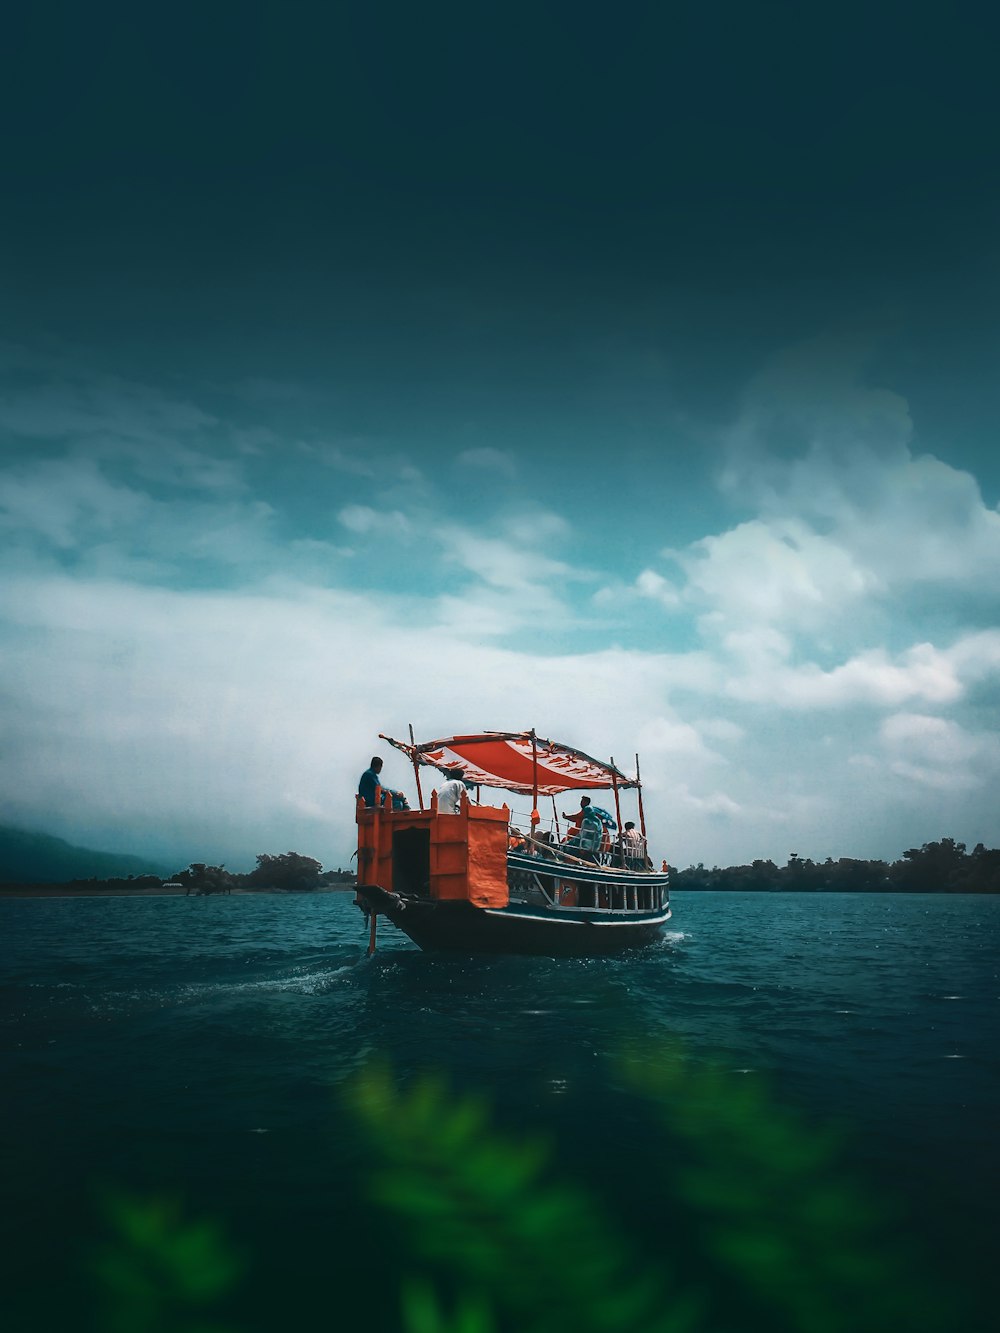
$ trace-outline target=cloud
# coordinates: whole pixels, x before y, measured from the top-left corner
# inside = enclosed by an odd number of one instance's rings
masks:
[[[350,451],[334,444],[298,441],[295,446],[298,452],[335,471],[364,478],[372,478],[378,476],[378,469],[373,465],[368,456],[368,449],[359,442]]]
[[[693,725],[680,720],[661,716],[643,725],[637,737],[638,747],[642,752],[692,761],[719,761],[721,757],[707,747],[699,730]]]
[[[374,533],[380,537],[397,539],[409,537],[413,528],[409,519],[398,510],[388,511],[378,511],[368,506],[355,504],[343,507],[337,514],[337,521],[350,531],[359,535],[368,535]]]
[[[675,586],[657,572],[650,569],[645,569],[637,577],[635,583],[635,591],[642,597],[656,602],[666,609],[674,609],[680,605],[680,597]]]
[[[896,595],[919,583],[957,584],[996,592],[1000,570],[1000,513],[985,505],[975,477],[914,446],[915,432],[906,400],[892,391],[864,383],[869,342],[857,340],[821,340],[793,348],[774,360],[747,388],[739,418],[729,432],[721,485],[730,496],[758,508],[758,541],[789,539],[807,554],[811,568],[831,560],[834,571],[833,587],[862,592],[884,590]],[[792,568],[792,584],[800,583],[802,570]]]
[[[69,364],[23,364],[14,420],[64,432],[14,436],[0,476],[0,628],[5,654],[0,816],[118,848],[129,830],[146,848],[239,864],[261,851],[297,848],[336,866],[354,850],[351,793],[378,731],[433,733],[533,725],[621,761],[639,749],[654,855],[718,864],[786,853],[890,856],[943,830],[972,843],[997,837],[1000,630],[983,627],[996,604],[995,521],[971,476],[918,452],[904,400],[809,364],[809,357],[751,385],[733,433],[724,484],[739,513],[656,560],[639,521],[623,529],[610,492],[597,524],[564,493],[512,510],[485,486],[474,524],[461,517],[456,468],[354,465],[347,444],[304,443],[261,420],[252,433],[177,396],[132,385],[120,394]],[[458,468],[504,476],[501,451],[467,451]],[[944,590],[933,621],[921,602],[931,585]],[[262,396],[260,416],[292,399]],[[366,556],[366,592],[357,590],[360,555]],[[650,512],[661,513],[652,472]],[[55,386],[46,419],[45,377]],[[333,418],[326,439],[344,440]]]
[[[548,551],[554,545],[561,554],[569,538],[569,527],[560,516],[540,508],[503,517],[488,529],[485,524],[469,525],[445,522],[436,527],[432,535],[446,568],[461,572],[465,584],[441,595],[437,609],[444,623],[458,629],[464,618],[474,634],[510,633],[532,627],[543,632],[569,624],[575,614],[568,608],[572,586],[589,579],[591,575]]]
[[[10,536],[31,536],[60,550],[71,550],[86,540],[118,531],[124,526],[130,527],[147,516],[152,504],[149,497],[121,484],[112,483],[93,460],[75,457],[68,459],[45,458],[12,466],[0,480],[0,528]]]
[[[731,697],[791,709],[838,708],[860,704],[894,707],[911,699],[950,704],[961,697],[962,685],[947,655],[928,644],[917,644],[906,650],[894,662],[883,648],[868,650],[827,671],[812,662],[797,666],[780,665],[763,657],[751,664],[751,669],[731,677],[727,690]]]
[[[712,623],[727,627],[743,624],[773,623],[786,626],[798,633],[815,632],[871,590],[876,580],[853,559],[849,551],[832,539],[816,534],[798,520],[786,519],[767,522],[754,519],[718,536],[707,537],[695,543],[678,558],[687,580],[684,592],[687,602],[705,610]]]
[[[460,466],[492,472],[514,480],[518,474],[518,462],[512,453],[488,447],[464,450],[456,458],[456,463]]]
[[[879,736],[892,773],[933,788],[962,792],[989,782],[993,785],[1000,774],[1000,739],[995,735],[972,735],[955,720],[935,715],[900,713],[886,718],[880,728]]]
[[[380,729],[403,734],[410,719],[426,734],[491,726],[519,728],[541,720],[557,735],[585,736],[598,753],[611,753],[615,739],[637,734],[639,717],[651,711],[662,685],[662,666],[611,652],[547,660],[468,642],[438,625],[403,625],[393,605],[357,595],[286,584],[272,593],[184,592],[63,576],[9,579],[0,591],[0,613],[8,646],[8,730],[2,815],[35,825],[40,809],[56,813],[64,833],[121,838],[122,828],[176,847],[202,845],[204,856],[234,862],[268,848],[301,845],[327,862],[344,864],[351,849],[353,785]],[[601,714],[581,729],[579,713],[600,702]],[[621,689],[628,698],[627,708],[606,709]]]
[[[650,601],[658,605],[661,609],[670,611],[683,608],[682,598],[675,584],[656,571],[648,568],[641,571],[632,583],[628,585],[618,582],[600,587],[592,595],[592,603],[599,608],[608,608],[626,611],[643,601]]]

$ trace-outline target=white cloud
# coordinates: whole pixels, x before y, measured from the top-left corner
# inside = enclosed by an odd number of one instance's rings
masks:
[[[601,546],[592,526],[541,507],[483,514],[475,526],[456,521],[447,488],[454,470],[418,472],[400,458],[376,475],[337,445],[299,445],[288,473],[269,472],[278,434],[248,435],[189,404],[133,386],[119,395],[64,367],[66,391],[14,402],[27,444],[0,475],[7,553],[0,558],[0,626],[6,651],[1,815],[85,841],[121,847],[123,832],[230,863],[289,846],[344,865],[353,847],[351,791],[381,729],[424,736],[462,729],[534,726],[622,762],[639,749],[654,856],[721,864],[783,854],[885,855],[944,831],[970,842],[997,838],[999,630],[980,628],[996,591],[996,522],[970,476],[912,451],[912,426],[904,400],[844,377],[832,384],[807,360],[755,385],[738,426],[727,484],[753,511],[744,521],[667,554],[670,569],[660,572],[640,545]],[[420,592],[409,564],[393,591],[352,593],[345,562],[375,543],[400,539],[419,552]],[[920,590],[933,581],[948,589],[940,622],[921,623]],[[458,455],[459,466],[504,475],[507,455],[490,450]],[[347,546],[295,520],[314,509],[335,514]],[[65,449],[45,444],[43,426],[65,432]],[[621,647],[606,645],[610,607]],[[978,598],[979,619],[962,619],[969,598]],[[295,486],[313,487],[298,511]],[[185,572],[203,586],[179,592]]]
[[[680,598],[676,588],[666,579],[655,571],[647,569],[638,574],[635,584],[635,589],[640,596],[657,602],[666,609],[674,609],[680,605]]]
[[[437,600],[437,615],[459,633],[463,624],[472,636],[505,634],[533,628],[547,632],[564,628],[575,619],[568,605],[573,586],[591,576],[547,551],[553,545],[562,553],[570,531],[562,517],[541,509],[506,517],[489,532],[484,524],[469,526],[444,522],[433,528],[432,539],[443,560],[448,586],[456,585]]]
[[[859,704],[894,707],[913,698],[938,703],[952,703],[962,695],[962,685],[946,655],[929,644],[916,644],[892,661],[885,649],[868,650],[827,671],[812,663],[796,666],[776,666],[765,659],[756,664],[758,669],[731,678],[727,692],[735,698],[792,709],[835,708]]]
[[[353,504],[344,507],[337,514],[337,521],[350,531],[359,535],[367,535],[373,533],[380,537],[399,539],[409,537],[413,528],[407,516],[398,510],[386,511],[379,511],[365,505]]]
[[[737,743],[743,739],[746,734],[745,728],[726,718],[720,717],[712,717],[704,719],[697,720],[695,724],[702,735],[721,743]]]
[[[492,472],[513,479],[519,474],[516,459],[512,453],[487,447],[464,450],[456,458],[456,463],[461,466]]]
[[[739,419],[729,435],[729,458],[720,480],[732,497],[759,507],[756,525],[778,542],[789,535],[789,524],[799,533],[810,573],[793,566],[787,569],[793,590],[858,593],[886,589],[898,596],[917,583],[956,584],[995,592],[1000,576],[1000,513],[984,504],[976,479],[939,458],[913,450],[914,431],[907,402],[894,392],[863,383],[864,361],[869,350],[863,343],[826,340],[790,349],[749,385]],[[814,569],[832,560],[832,588],[814,579]],[[764,533],[758,532],[758,545],[772,549]],[[836,612],[836,598],[822,600]]]
[[[8,697],[17,700],[8,737],[3,815],[35,824],[39,809],[57,813],[63,834],[128,828],[202,847],[212,859],[298,844],[333,864],[347,862],[352,836],[351,792],[379,729],[403,734],[410,719],[426,734],[490,726],[546,725],[555,735],[584,738],[600,754],[636,733],[662,687],[662,667],[617,653],[545,660],[469,643],[438,625],[405,627],[390,602],[382,608],[370,598],[287,586],[275,594],[182,593],[64,577],[10,579],[0,593],[0,614],[8,630]],[[608,708],[623,687],[629,699],[627,710]]]
[[[359,442],[352,451],[339,446],[327,443],[312,443],[298,440],[295,447],[298,452],[337,472],[364,478],[371,478],[378,475],[378,471],[369,459],[368,448],[363,448]]]
[[[59,380],[8,390],[0,400],[0,431],[26,439],[86,441],[99,448],[103,443],[122,442],[168,445],[175,444],[178,437],[206,431],[218,424],[215,418],[192,403],[163,394],[161,390],[110,376],[98,376],[86,372],[68,373],[64,367]]]
[[[66,459],[45,458],[12,467],[0,480],[0,529],[11,535],[28,535],[37,537],[61,550],[74,548],[87,538],[119,531],[123,525],[131,526],[145,517],[151,507],[151,499],[127,486],[111,483],[93,460],[77,457]]]
[[[953,719],[928,714],[900,713],[886,718],[881,725],[879,735],[892,772],[909,780],[939,789],[965,791],[987,782],[994,783],[1000,774],[1000,737],[993,735],[973,735]]]
[[[637,738],[639,751],[648,753],[691,761],[719,761],[721,757],[707,747],[699,730],[694,726],[678,719],[661,716],[643,724]]]
[[[966,762],[978,750],[977,742],[967,735],[957,723],[939,716],[909,713],[899,713],[886,718],[880,726],[880,738],[887,744],[897,749],[903,749],[938,763]]]
[[[875,587],[876,579],[857,564],[848,550],[835,541],[815,533],[797,519],[757,520],[743,523],[725,533],[699,540],[678,557],[688,581],[684,591],[687,602],[705,610],[713,623],[724,626],[781,624],[800,634],[822,628]]]
[[[712,819],[721,818],[733,820],[742,818],[746,813],[743,806],[724,792],[716,790],[700,795],[693,793],[686,784],[681,784],[673,794],[678,807],[686,812],[708,817]]]

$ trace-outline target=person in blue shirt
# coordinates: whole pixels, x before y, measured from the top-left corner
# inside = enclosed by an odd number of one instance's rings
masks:
[[[370,767],[361,775],[358,787],[358,795],[364,798],[366,807],[374,807],[376,803],[376,789],[382,785],[380,775],[383,764],[382,758],[378,756],[372,756]]]
[[[383,762],[380,756],[373,756],[370,767],[362,775],[359,781],[358,795],[364,798],[366,807],[374,807],[376,803],[376,789],[380,787],[391,793],[391,809],[396,810],[409,810],[409,804],[403,792],[388,788],[382,781],[380,776]]]

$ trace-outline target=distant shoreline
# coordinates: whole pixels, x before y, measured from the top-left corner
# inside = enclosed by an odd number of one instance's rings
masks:
[[[210,897],[233,896],[284,895],[291,893],[311,895],[354,891],[355,883],[342,883],[334,885],[326,885],[307,890],[286,890],[274,888],[235,888],[228,894],[198,894],[196,890],[187,891],[183,888],[170,889],[163,886],[135,889],[109,888],[103,889],[94,885],[76,887],[66,884],[25,885],[21,884],[0,884],[0,898],[131,898],[197,896]]]
[[[64,884],[40,886],[0,884],[0,898],[33,899],[95,899],[116,898],[258,896],[310,896],[355,891],[355,883],[342,883],[305,890],[286,890],[275,888],[235,888],[228,894],[199,894],[195,891],[187,892],[182,888],[172,889],[157,887],[132,890],[118,889],[100,889],[90,885],[76,889]],[[671,889],[671,894],[696,893],[752,893],[770,896],[797,893],[813,896],[835,896],[841,894],[864,894],[868,896],[890,896],[905,894],[927,897],[938,896],[994,896],[997,890],[969,890],[859,889],[713,888],[683,886]]]

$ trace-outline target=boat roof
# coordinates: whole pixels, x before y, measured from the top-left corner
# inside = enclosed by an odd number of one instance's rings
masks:
[[[535,789],[534,777],[537,770],[537,789],[540,794],[555,795],[572,790],[598,790],[637,787],[637,781],[628,777],[610,762],[597,759],[574,747],[539,737],[532,732],[491,732],[454,736],[418,744],[402,742],[380,733],[380,737],[408,756],[413,763],[433,767],[444,772],[456,767],[461,768],[466,782],[479,786],[500,788],[517,793],[532,793]]]

